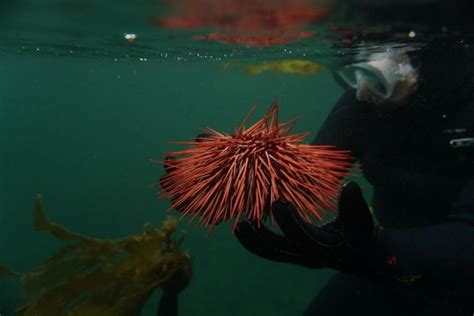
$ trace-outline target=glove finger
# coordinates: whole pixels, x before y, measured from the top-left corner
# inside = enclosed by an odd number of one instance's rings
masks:
[[[235,231],[235,235],[242,246],[252,253],[258,256],[269,260],[281,262],[296,263],[300,264],[300,257],[294,252],[295,248],[287,239],[273,232],[263,225],[257,226],[256,222],[245,220],[238,223]]]
[[[291,204],[278,201],[273,204],[272,213],[280,228],[286,237],[296,244],[302,251],[310,253],[316,257],[321,258],[325,257],[329,248],[340,246],[343,241],[341,237],[340,232],[337,226],[331,223],[318,227],[307,222],[300,216],[295,208]]]
[[[306,222],[298,213],[294,206],[289,203],[284,202],[280,201],[275,201],[272,206],[272,213],[279,227],[285,236],[289,239],[299,244],[306,244],[311,241],[314,241],[313,238],[315,235],[317,228]]]
[[[361,190],[358,184],[354,182],[347,182],[343,187],[340,194],[338,204],[338,210],[339,212],[338,217],[342,224],[342,232],[347,242],[352,246],[358,247],[367,243],[372,239],[374,232],[374,223],[368,206],[364,198]]]

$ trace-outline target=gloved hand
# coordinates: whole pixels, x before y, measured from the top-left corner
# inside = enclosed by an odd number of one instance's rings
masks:
[[[184,269],[177,271],[171,279],[161,286],[161,288],[163,291],[158,307],[157,316],[178,316],[178,299],[179,293],[187,287],[190,281],[192,276],[192,272],[190,268],[184,268]]]
[[[161,288],[163,292],[169,295],[177,295],[187,287],[192,277],[192,271],[190,267],[185,266],[185,267],[175,273],[172,278],[162,285]]]
[[[246,220],[239,223],[236,230],[236,236],[241,244],[251,252],[261,257],[271,260],[296,264],[310,268],[331,268],[346,272],[361,273],[370,268],[370,264],[366,264],[375,257],[376,231],[371,214],[358,185],[353,182],[348,182],[343,186],[338,203],[338,215],[333,221],[318,227],[306,222],[290,204],[279,201],[272,204],[272,213],[282,233],[278,234],[263,225],[258,226],[255,222]]]

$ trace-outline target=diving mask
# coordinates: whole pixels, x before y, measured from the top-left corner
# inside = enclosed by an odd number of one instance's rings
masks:
[[[377,105],[400,105],[416,88],[418,76],[418,71],[410,62],[409,56],[405,53],[377,53],[370,56],[367,62],[356,63],[345,67],[337,73],[339,77],[346,86],[356,90],[356,96],[357,100]]]

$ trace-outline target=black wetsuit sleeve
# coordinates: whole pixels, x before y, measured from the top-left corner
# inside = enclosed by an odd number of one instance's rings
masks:
[[[383,279],[393,280],[399,283],[416,284],[432,289],[449,290],[463,288],[474,289],[474,178],[467,183],[457,199],[453,204],[451,215],[441,224],[404,230],[386,229],[381,230],[377,239],[376,264],[373,268],[373,276]]]
[[[350,150],[354,158],[358,158],[363,145],[362,137],[361,133],[363,132],[364,123],[367,119],[367,110],[365,105],[356,100],[354,92],[349,91],[342,96],[330,112],[327,118],[321,127],[312,143],[314,145],[331,145],[340,150]]]
[[[178,294],[176,293],[168,293],[164,291],[161,297],[158,310],[157,312],[157,316],[177,316],[178,314]]]

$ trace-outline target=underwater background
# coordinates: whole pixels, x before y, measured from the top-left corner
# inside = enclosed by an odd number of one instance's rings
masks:
[[[106,1],[54,0],[44,1],[22,0],[0,5],[0,168],[0,263],[20,272],[29,271],[52,256],[63,244],[48,234],[35,232],[33,228],[33,204],[36,193],[42,193],[46,211],[51,219],[76,232],[103,239],[114,239],[140,232],[145,222],[158,226],[169,213],[169,201],[157,199],[155,184],[164,171],[162,166],[152,163],[150,159],[163,160],[166,153],[179,147],[169,141],[193,140],[200,128],[206,127],[229,132],[240,123],[253,105],[258,107],[251,121],[258,119],[275,99],[279,101],[281,118],[287,120],[301,115],[294,132],[311,131],[310,141],[343,91],[327,67],[313,74],[305,75],[271,72],[249,75],[240,64],[258,64],[267,60],[302,59],[321,64],[330,63],[331,45],[313,40],[265,48],[192,41],[185,33],[159,29],[151,25],[150,18],[160,14],[160,4],[154,1]],[[292,265],[269,262],[247,252],[232,235],[230,224],[220,225],[208,237],[205,230],[183,220],[178,228],[187,232],[184,247],[192,254],[193,278],[189,286],[180,296],[180,315],[299,315],[332,274],[330,270],[311,270]],[[0,278],[0,315],[9,316],[21,304],[20,287],[17,280]],[[142,315],[155,315],[160,292],[159,288],[143,309]],[[138,34],[136,41],[130,42],[124,37],[128,33]],[[365,183],[365,193],[370,196],[370,188]]]

